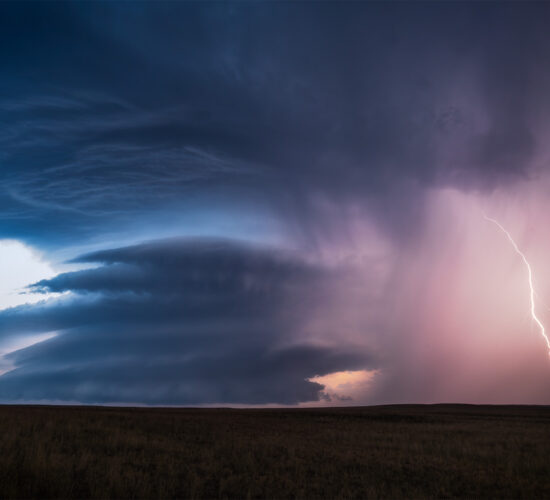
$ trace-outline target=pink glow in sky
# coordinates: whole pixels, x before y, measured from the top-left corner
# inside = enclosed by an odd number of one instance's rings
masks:
[[[500,220],[514,236],[531,263],[536,291],[537,311],[542,322],[550,325],[550,263],[547,258],[550,247],[550,233],[545,230],[545,215],[550,208],[550,203],[544,196],[545,181],[533,181],[514,186],[513,191],[497,190],[491,193],[469,194],[453,189],[435,189],[428,196],[424,229],[402,249],[393,247],[381,237],[374,239],[366,220],[364,224],[365,239],[348,246],[348,259],[356,267],[351,277],[344,278],[331,299],[326,316],[317,317],[316,332],[324,319],[333,330],[341,320],[340,333],[377,354],[382,363],[368,385],[354,392],[354,399],[363,403],[428,402],[456,401],[474,403],[550,403],[550,362],[545,342],[531,316],[528,279],[524,264],[501,231],[483,217],[484,211]],[[339,247],[333,251],[339,261],[345,260]]]

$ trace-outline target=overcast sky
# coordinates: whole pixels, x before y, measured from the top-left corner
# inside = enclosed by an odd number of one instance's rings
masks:
[[[504,233],[482,215],[497,219],[511,234],[532,265],[538,318],[550,327],[550,196],[550,66],[549,5],[542,2],[299,2],[295,3],[63,2],[1,2],[0,15],[0,399],[5,401],[196,405],[268,405],[365,404],[399,402],[550,403],[550,361],[544,336],[531,315],[527,268]]]

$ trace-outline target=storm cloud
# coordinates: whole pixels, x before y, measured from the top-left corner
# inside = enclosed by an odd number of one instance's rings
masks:
[[[544,276],[548,243],[540,228],[547,227],[549,171],[550,66],[549,5],[541,2],[387,2],[179,3],[11,2],[0,5],[0,40],[3,77],[0,86],[0,236],[32,247],[58,275],[32,284],[23,292],[52,299],[0,311],[0,340],[32,342],[40,334],[54,337],[3,355],[11,370],[0,376],[0,396],[5,400],[45,400],[163,404],[295,404],[329,399],[322,385],[311,380],[343,371],[362,371],[364,384],[352,394],[354,403],[454,400],[473,402],[546,401],[545,364],[524,320],[525,278],[505,245],[483,223],[484,210],[511,230],[532,260],[540,298],[550,295]],[[332,401],[347,401],[346,391]]]
[[[300,339],[300,331],[330,273],[289,254],[230,241],[177,239],[160,241],[84,255],[78,261],[101,263],[99,267],[68,273],[38,283],[32,287],[41,291],[72,292],[71,296],[32,306],[23,306],[0,312],[0,326],[3,336],[57,332],[55,337],[8,355],[15,368],[0,378],[0,388],[3,398],[10,400],[63,400],[93,403],[104,402],[163,404],[245,403],[294,403],[316,400],[323,396],[323,386],[306,379],[336,371],[373,367],[376,361],[364,351],[358,352],[353,345],[317,343]]]
[[[529,175],[539,138],[537,115],[550,108],[545,86],[550,74],[542,62],[550,47],[543,21],[549,7],[543,4],[516,5],[422,4],[396,6],[381,3],[232,5],[171,4],[131,6],[123,4],[71,4],[5,5],[2,20],[3,65],[7,73],[0,103],[3,196],[1,202],[5,233],[18,237],[32,229],[33,238],[45,240],[89,236],[102,228],[131,223],[133,215],[158,221],[168,211],[196,214],[206,205],[241,206],[248,210],[261,209],[287,222],[322,217],[316,209],[319,196],[342,203],[367,198],[385,226],[399,228],[422,221],[422,188],[437,185],[489,187]],[[49,217],[47,236],[42,229],[44,217]]]

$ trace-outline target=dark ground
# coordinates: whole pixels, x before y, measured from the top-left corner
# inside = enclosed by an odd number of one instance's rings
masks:
[[[0,406],[0,497],[81,497],[301,498],[496,497],[541,499],[550,497],[550,407],[441,405],[431,406],[405,405],[367,408],[275,410],[185,409],[149,409],[90,407]]]

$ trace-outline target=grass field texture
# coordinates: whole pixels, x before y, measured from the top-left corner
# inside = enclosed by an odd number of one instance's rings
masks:
[[[56,497],[73,498],[398,498],[450,497],[550,498],[550,407],[440,405],[430,406],[405,405],[367,408],[234,410],[230,409],[163,409],[31,406],[0,406],[0,498]]]

